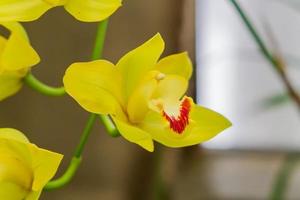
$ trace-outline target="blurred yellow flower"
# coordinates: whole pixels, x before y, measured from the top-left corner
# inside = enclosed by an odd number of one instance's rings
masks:
[[[39,197],[43,188],[46,184],[55,174],[63,156],[59,154],[42,149],[31,143],[28,140],[22,133],[17,130],[8,128],[0,128],[0,200],[37,200]]]
[[[186,52],[168,56],[158,61],[164,49],[164,42],[160,35],[158,34],[137,48],[131,51],[121,58],[116,66],[108,61],[104,60],[100,60],[83,63],[74,63],[68,68],[64,77],[64,83],[66,91],[84,108],[90,112],[101,114],[109,114],[113,119],[118,129],[124,138],[143,147],[149,151],[154,151],[153,140],[170,147],[180,147],[198,144],[211,138],[231,125],[229,121],[221,115],[209,109],[196,105],[190,97],[184,96],[188,86],[188,82],[192,73],[192,64]]]
[[[6,28],[11,32],[8,39],[0,35],[0,101],[16,93],[22,86],[22,79],[27,73],[30,67],[38,63],[40,60],[39,56],[31,46],[29,42],[26,34],[24,30],[21,25],[15,22],[11,22],[7,23],[0,23],[0,24]]]
[[[107,18],[115,12],[121,5],[121,0],[0,0],[0,22],[15,21],[32,21],[38,19],[42,15],[48,10],[54,7],[62,6],[73,16],[77,19],[81,21],[90,22],[100,21]]]

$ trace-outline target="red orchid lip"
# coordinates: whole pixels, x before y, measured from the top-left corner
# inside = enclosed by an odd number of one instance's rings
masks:
[[[182,134],[186,127],[189,123],[189,115],[191,108],[191,103],[189,99],[188,98],[184,98],[184,99],[180,105],[180,108],[179,115],[177,116],[168,115],[164,110],[162,114],[169,123],[169,127],[175,132],[179,134]]]

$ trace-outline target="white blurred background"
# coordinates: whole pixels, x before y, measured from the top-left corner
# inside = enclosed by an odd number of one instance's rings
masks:
[[[205,147],[216,149],[240,149],[296,151],[300,150],[300,117],[296,106],[286,96],[284,86],[274,69],[260,52],[256,44],[230,2],[225,0],[196,0],[196,31],[197,93],[197,99],[199,103],[218,111],[232,120],[234,126],[221,134],[210,142],[206,143]],[[248,15],[268,46],[274,53],[281,54],[288,64],[288,73],[294,85],[300,89],[300,1],[268,0],[239,0],[241,5]]]

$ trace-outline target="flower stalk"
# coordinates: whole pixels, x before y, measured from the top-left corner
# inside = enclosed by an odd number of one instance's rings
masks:
[[[119,134],[116,128],[111,120],[108,116],[104,115],[99,115],[91,113],[89,117],[86,125],[84,129],[78,145],[75,151],[72,159],[67,169],[63,175],[59,178],[51,181],[45,186],[44,190],[53,190],[61,188],[68,184],[71,181],[79,167],[82,159],[82,154],[91,132],[92,128],[98,117],[99,117],[101,121],[105,126],[109,134],[114,137],[119,136]],[[103,20],[105,21],[100,22],[98,26],[95,44],[94,49],[92,55],[92,60],[99,59],[102,55],[105,38],[108,22],[108,20]]]
[[[95,114],[91,114],[89,118],[78,145],[75,151],[72,159],[69,166],[64,174],[59,178],[55,180],[48,182],[44,189],[47,190],[51,190],[58,189],[66,185],[71,181],[79,167],[82,159],[82,155],[85,145],[86,144],[90,134],[95,121],[97,116]]]
[[[65,95],[66,93],[64,87],[52,87],[45,84],[40,81],[30,72],[24,77],[24,81],[28,87],[29,86],[32,89],[44,95],[49,96],[56,96],[56,97]]]

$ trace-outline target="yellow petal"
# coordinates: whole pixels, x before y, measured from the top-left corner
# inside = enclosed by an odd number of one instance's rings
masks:
[[[121,5],[121,0],[68,0],[66,4],[65,5],[65,9],[77,19],[81,21],[90,22],[92,22],[101,21],[105,19],[115,12]]]
[[[25,198],[28,192],[23,188],[21,186],[11,182],[0,182],[0,199],[7,200],[21,200]]]
[[[140,83],[133,92],[131,96],[130,96],[128,100],[127,111],[130,122],[137,123],[143,120],[143,119],[149,110],[149,102],[153,94],[156,89],[158,84],[158,80],[155,78],[161,74],[157,71],[150,71],[146,76]]]
[[[124,82],[123,87],[126,100],[131,94],[140,81],[149,71],[153,69],[156,63],[164,49],[164,42],[160,34],[156,34],[156,35],[146,42],[137,48],[131,51],[121,58],[117,64],[117,68],[121,71]]]
[[[28,195],[26,194],[26,198],[23,197],[15,200],[25,199],[26,200],[37,200],[43,188],[48,181],[54,176],[61,161],[63,155],[39,148],[33,144],[29,143],[28,139],[19,131],[14,129],[6,128],[1,128],[0,131],[0,184],[4,182],[10,182],[16,184],[5,186],[7,189],[13,191],[20,195],[27,193],[31,193]],[[4,197],[10,197],[5,191],[1,191],[2,187],[0,187],[0,200],[3,194]],[[17,186],[21,186],[23,190],[19,191]]]
[[[133,143],[135,143],[139,145],[145,149],[151,152],[155,151],[154,150],[154,147],[152,139],[150,135],[146,132],[135,126],[125,122],[117,119],[118,118],[113,118],[113,120],[122,136],[129,141]]]
[[[6,43],[5,47],[0,57],[0,64],[3,70],[11,70],[13,71],[22,69],[30,67],[38,63],[40,60],[39,56],[29,43],[26,38],[19,34],[14,32],[12,32],[9,38]]]
[[[17,159],[23,162],[21,163],[26,163],[30,167],[32,162],[30,152],[27,146],[29,144],[30,144],[28,140],[24,134],[19,131],[15,129],[9,128],[0,128],[0,155],[10,155],[19,158]]]
[[[0,35],[0,55],[1,55],[4,49],[7,42],[6,38],[5,38]]]
[[[33,175],[32,171],[31,166],[19,159],[18,155],[11,154],[8,154],[4,155],[0,155],[0,182],[10,182],[20,186],[25,190],[29,191],[31,188],[31,184],[33,180]]]
[[[190,141],[206,141],[214,137],[218,134],[232,125],[230,121],[222,115],[214,111],[207,108],[200,106],[196,105],[192,107],[191,114],[191,123],[194,124],[194,127],[187,137]]]
[[[16,22],[1,22],[0,25],[3,26],[12,33],[15,33],[19,35],[23,38],[28,41],[28,36],[24,28],[20,23]]]
[[[42,0],[53,6],[65,5],[68,0]]]
[[[24,200],[38,200],[42,192],[42,190],[38,191],[32,191],[28,194]]]
[[[188,81],[184,78],[182,76],[174,75],[166,75],[165,78],[159,81],[158,86],[156,89],[155,93],[154,93],[152,98],[158,98],[167,99],[172,101],[178,101],[185,93],[188,87]]]
[[[231,126],[231,123],[223,116],[213,111],[203,107],[195,105],[193,105],[191,110],[189,124],[181,134],[176,133],[169,128],[169,124],[161,114],[153,111],[148,113],[144,121],[141,125],[141,128],[146,131],[152,136],[154,140],[166,146],[171,147],[181,147],[193,145],[201,143],[210,139],[225,129]]]
[[[56,172],[63,157],[63,155],[39,148],[33,144],[29,144],[28,146],[31,152],[32,159],[33,163],[32,162],[32,167],[34,171],[34,179],[32,185],[32,190],[35,192],[42,190],[43,188],[50,179],[52,179]]]
[[[73,97],[83,108],[90,112],[102,114],[115,114],[119,108],[122,100],[120,88],[121,82],[121,76],[113,64],[107,61],[103,60],[98,60],[90,62],[82,63],[75,63],[70,66],[67,70],[63,80],[67,93]]]
[[[0,199],[17,199],[15,200],[23,199],[31,189],[31,185],[34,177],[33,172],[31,166],[31,160],[30,153],[27,147],[29,143],[28,139],[20,132],[17,130],[9,128],[1,128],[0,131]]]
[[[41,16],[43,14],[49,9],[53,7],[54,6],[50,4],[46,1],[42,0],[1,0],[0,3],[0,22],[15,21],[30,21],[35,20]]]
[[[3,139],[14,140],[24,143],[29,143],[29,141],[25,135],[21,132],[15,129],[9,128],[0,128],[0,140]]]
[[[191,77],[193,69],[192,67],[192,63],[186,51],[182,53],[176,54],[168,56],[162,59],[158,62],[156,66],[156,70],[166,74],[175,74],[183,77],[187,79],[188,81],[190,77]]]
[[[13,72],[6,72],[0,73],[0,101],[6,98],[15,94],[16,93],[21,89],[22,85],[22,77],[24,77],[26,73],[25,72],[27,71],[15,71],[17,72],[11,71]]]
[[[176,104],[183,95],[187,89],[188,83],[185,78],[177,75],[169,75],[165,76],[165,75],[157,71],[150,71],[147,75],[139,84],[132,94],[129,98],[128,103],[127,110],[130,121],[134,123],[138,123],[143,120],[145,116],[149,110],[149,106],[155,110],[158,110],[151,105],[161,101],[160,100],[172,103],[176,102]]]

